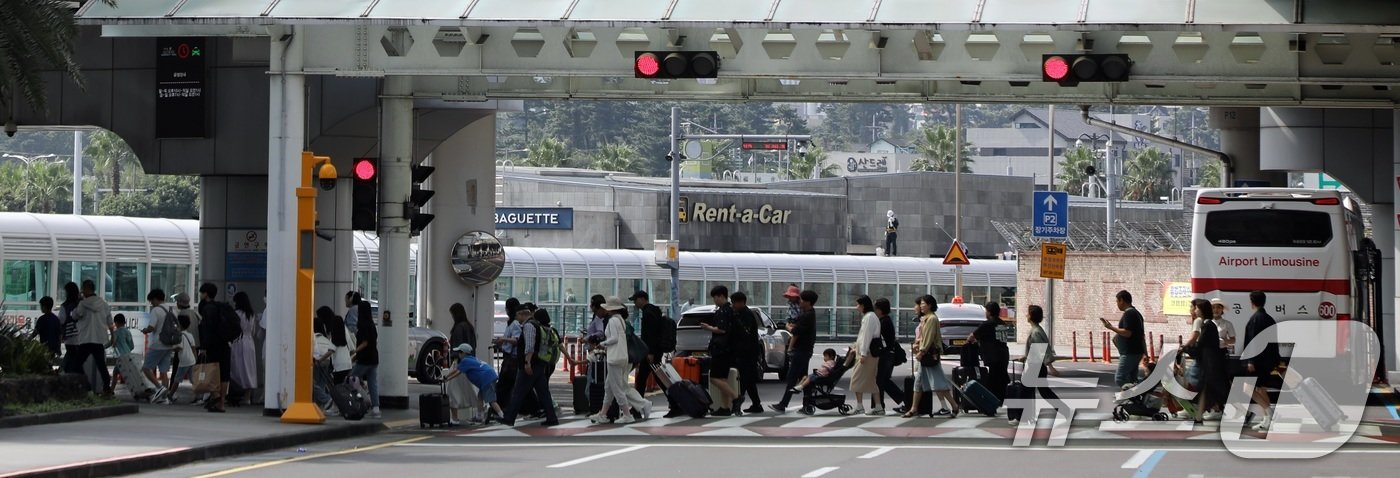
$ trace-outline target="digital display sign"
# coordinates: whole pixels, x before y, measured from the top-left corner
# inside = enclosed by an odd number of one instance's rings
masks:
[[[157,76],[156,111],[156,138],[206,138],[206,124],[205,39],[196,37],[183,38],[177,37],[163,37],[156,40],[157,50],[156,72]]]
[[[781,151],[790,149],[787,141],[745,141],[740,144],[742,150],[770,150]]]

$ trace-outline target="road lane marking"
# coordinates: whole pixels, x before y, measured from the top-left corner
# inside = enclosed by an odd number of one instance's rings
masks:
[[[647,445],[635,445],[629,447],[601,453],[573,460],[552,465],[546,467],[553,469],[564,468],[575,465],[589,462],[647,448]]]
[[[364,447],[359,447],[343,450],[306,455],[254,464],[197,476],[196,478],[212,478],[236,474],[274,466],[328,457],[345,455],[410,444],[431,438],[433,436],[420,436],[402,440]]]
[[[89,467],[100,464],[111,462],[115,462],[182,452],[189,450],[189,447],[180,447],[114,457],[97,459],[31,469],[0,473],[0,478],[51,472],[74,467]]]
[[[1145,478],[1149,477],[1152,471],[1167,452],[1164,450],[1157,450],[1152,453],[1141,466],[1134,475],[1134,478]]]
[[[1153,450],[1143,449],[1145,450],[1140,450],[1120,467],[1124,469],[1137,469],[1157,450]]]
[[[882,447],[874,450],[858,457],[860,459],[872,459],[878,457],[895,449],[894,447]]]
[[[808,473],[802,476],[801,478],[817,478],[836,470],[840,467],[823,467]]]
[[[1076,452],[1134,451],[1140,449],[1140,445],[1126,443],[1120,447],[1058,447],[1036,446],[1025,447],[1005,445],[904,445],[892,447],[903,450],[1017,451],[1021,450],[1034,451]],[[634,443],[552,442],[512,442],[508,443],[408,443],[394,446],[434,448],[551,448],[629,446]],[[861,445],[830,443],[789,445],[785,444],[739,443],[728,444],[708,443],[657,443],[645,446],[655,448],[736,448],[791,449],[827,448],[844,449],[871,449],[873,445]],[[1400,448],[1349,449],[1344,447],[1331,454],[1391,454],[1400,455]],[[1168,449],[1175,452],[1210,453],[1229,454],[1228,450],[1221,448],[1199,448],[1183,447]],[[1315,454],[1317,450],[1308,448],[1284,448],[1270,451],[1271,453],[1300,454]]]

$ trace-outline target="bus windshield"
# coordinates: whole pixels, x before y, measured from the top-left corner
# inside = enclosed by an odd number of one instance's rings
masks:
[[[1209,212],[1206,217],[1204,236],[1212,245],[1222,247],[1322,247],[1328,244],[1333,236],[1330,218],[1327,212],[1278,209],[1226,210]]]

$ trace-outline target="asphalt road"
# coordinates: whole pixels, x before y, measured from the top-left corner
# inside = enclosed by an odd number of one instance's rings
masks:
[[[1400,449],[1392,445],[1348,446],[1327,457],[1309,460],[1247,460],[1230,455],[1217,444],[1206,446],[1188,443],[1135,440],[1114,445],[1059,448],[1014,448],[1006,445],[940,440],[805,439],[780,441],[732,437],[712,438],[502,439],[486,439],[417,432],[401,432],[354,440],[326,443],[307,448],[305,452],[285,451],[198,464],[147,475],[160,477],[189,476],[272,476],[297,478],[363,476],[455,476],[489,477],[556,476],[572,478],[634,476],[671,476],[860,477],[909,475],[946,476],[990,476],[1251,477],[1394,476]]]

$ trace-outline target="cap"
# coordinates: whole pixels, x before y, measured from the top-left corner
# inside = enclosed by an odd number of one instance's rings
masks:
[[[642,290],[638,290],[626,300],[646,299],[650,300],[649,299],[649,295],[646,291]]]
[[[1219,298],[1212,298],[1209,303],[1213,306],[1219,305],[1224,307],[1225,303]]]
[[[474,350],[470,344],[464,343],[459,345],[452,350],[459,352],[465,353],[465,354],[469,355],[473,354]]]
[[[790,299],[795,299],[800,297],[800,292],[796,286],[790,285],[783,294],[783,297]]]
[[[610,296],[602,306],[605,310],[612,311],[617,311],[624,310],[627,308],[624,304],[621,299],[615,296]]]
[[[182,293],[178,293],[173,296],[174,301],[178,304],[190,304],[190,298],[188,294]]]

